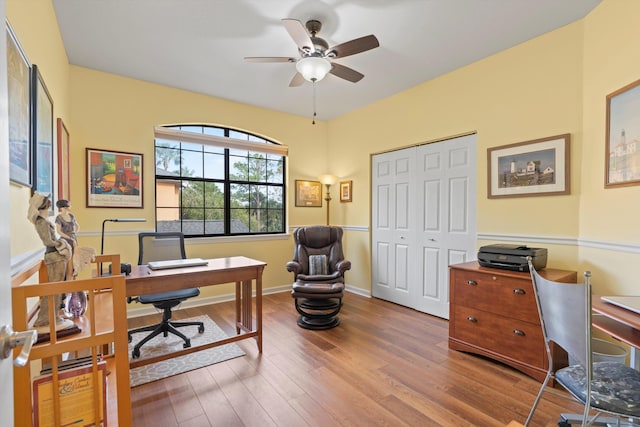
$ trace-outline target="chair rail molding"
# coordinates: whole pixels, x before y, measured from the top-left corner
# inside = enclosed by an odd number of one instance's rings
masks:
[[[594,239],[578,238],[562,236],[543,236],[527,235],[505,234],[478,233],[477,240],[487,240],[504,241],[541,243],[557,245],[576,246],[580,247],[601,249],[613,251],[638,254],[640,252],[640,244],[636,244],[625,242],[619,242]]]

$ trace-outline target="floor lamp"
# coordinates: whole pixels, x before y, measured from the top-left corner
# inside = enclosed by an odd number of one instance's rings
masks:
[[[330,191],[330,187],[338,181],[338,177],[328,174],[326,174],[319,177],[320,182],[324,184],[326,188],[326,192],[324,200],[327,202],[326,220],[326,224],[330,226],[330,204],[331,198]]]
[[[146,218],[115,218],[113,219],[107,219],[103,220],[102,224],[101,239],[101,248],[100,255],[103,255],[104,245],[105,222],[146,222]],[[100,265],[100,276],[102,276],[102,262]],[[121,263],[121,271],[122,269],[123,263]]]

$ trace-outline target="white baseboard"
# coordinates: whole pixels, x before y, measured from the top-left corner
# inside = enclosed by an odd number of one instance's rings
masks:
[[[235,293],[231,293],[213,297],[206,297],[188,300],[184,302],[179,306],[182,308],[188,308],[197,307],[226,302],[235,300]],[[151,305],[146,304],[144,305],[140,305],[140,308],[129,309],[127,313],[127,318],[134,318],[157,313],[160,311]],[[263,290],[263,295],[275,294],[278,293],[291,291],[291,284],[268,288]],[[347,284],[345,290],[352,293],[367,297],[371,297],[370,291]],[[136,304],[134,301],[130,304]]]
[[[226,302],[235,300],[235,293],[231,293],[212,297],[205,297],[187,300],[178,307],[182,308],[188,308],[197,307]],[[158,313],[159,311],[153,305],[145,304],[140,306],[140,308],[135,308],[127,310],[127,318],[133,318]],[[263,295],[267,295],[272,294],[289,291],[291,290],[291,285],[284,285],[277,287],[273,287],[263,290]],[[134,305],[138,303],[133,302],[130,304]]]

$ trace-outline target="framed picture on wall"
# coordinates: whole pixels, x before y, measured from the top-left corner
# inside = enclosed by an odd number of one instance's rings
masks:
[[[31,90],[30,71],[30,65],[8,21],[6,25],[7,37],[7,75],[9,144],[9,175],[12,182],[31,187],[32,173],[32,154],[30,123],[30,94]]]
[[[322,207],[322,189],[320,181],[315,181],[295,180],[295,207]]]
[[[57,118],[57,155],[58,177],[58,198],[69,200],[71,199],[70,190],[70,144],[69,133],[64,123],[61,118]]]
[[[143,155],[134,153],[109,151],[105,150],[86,148],[87,207],[139,208],[143,208]]]
[[[570,134],[565,134],[491,148],[487,149],[488,179],[488,198],[563,195],[570,194]]]
[[[348,181],[341,181],[339,186],[340,190],[340,202],[352,202],[352,181],[350,180]]]
[[[640,79],[606,96],[606,141],[605,164],[605,188],[635,185],[640,185]]]
[[[43,79],[43,78],[36,64],[32,65],[31,79],[32,83],[31,96],[31,105],[33,152],[34,154],[32,187],[34,191],[50,194],[52,202],[56,200],[54,193],[53,169],[54,149],[53,116],[53,101]],[[53,214],[53,207],[50,213]]]

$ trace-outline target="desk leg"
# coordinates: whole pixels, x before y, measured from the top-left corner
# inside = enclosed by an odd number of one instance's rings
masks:
[[[235,305],[236,317],[236,330],[237,334],[240,334],[241,310],[242,312],[241,302],[242,298],[240,282],[235,282],[236,288]]]
[[[248,331],[252,331],[253,329],[252,325],[253,321],[252,314],[252,280],[242,281],[242,326]]]
[[[256,310],[257,336],[257,343],[259,352],[262,352],[262,290],[262,274],[259,274],[256,280]]]

